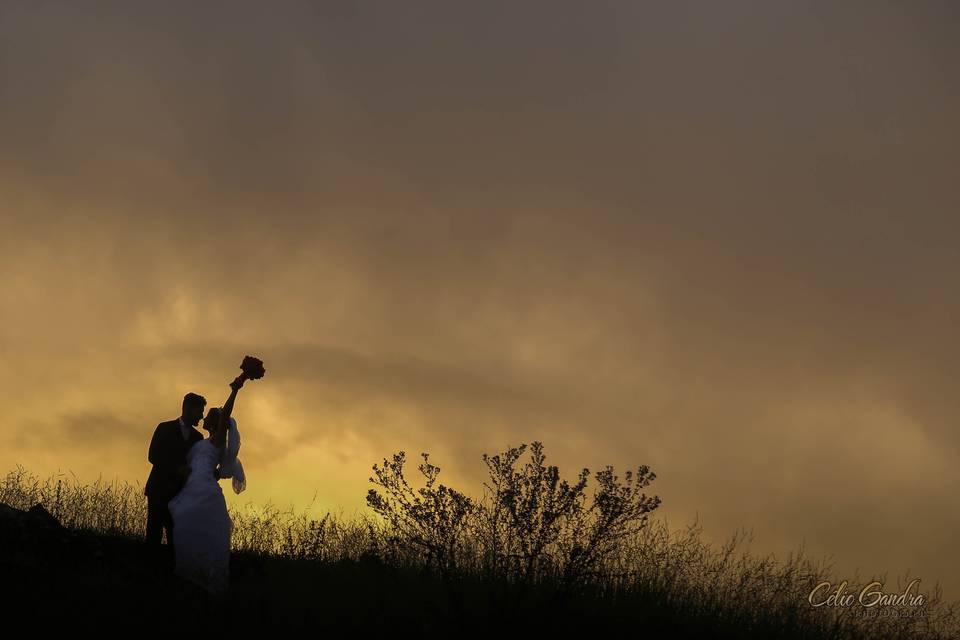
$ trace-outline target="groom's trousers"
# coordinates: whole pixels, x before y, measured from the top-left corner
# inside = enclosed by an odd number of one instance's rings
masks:
[[[146,533],[146,544],[160,546],[163,531],[166,531],[167,542],[171,551],[173,551],[173,524],[172,517],[168,508],[168,500],[162,500],[148,496],[148,501]]]

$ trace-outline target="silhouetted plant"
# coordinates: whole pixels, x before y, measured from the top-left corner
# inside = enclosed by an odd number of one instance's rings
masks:
[[[603,579],[605,562],[616,553],[621,540],[638,532],[646,524],[648,515],[661,503],[657,496],[648,497],[642,490],[656,477],[645,465],[626,473],[623,484],[610,465],[595,475],[598,485],[588,506],[585,492],[590,471],[584,467],[573,484],[561,479],[558,467],[546,465],[542,442],[532,442],[530,460],[517,469],[517,463],[527,447],[526,443],[496,455],[482,455],[491,475],[484,500],[476,504],[463,494],[441,484],[434,488],[439,468],[429,463],[427,452],[420,470],[426,478],[426,487],[415,491],[403,475],[404,451],[373,467],[377,478],[369,478],[386,491],[385,496],[370,488],[366,501],[391,527],[390,540],[396,544],[406,543],[425,552],[427,563],[435,564],[446,577],[455,574],[468,564],[490,577],[528,583],[550,578],[558,583],[561,597],[589,577]]]
[[[424,552],[429,563],[434,564],[444,578],[450,578],[461,571],[457,562],[463,555],[462,551],[467,533],[468,517],[475,508],[474,503],[467,496],[442,484],[435,486],[440,469],[429,462],[427,453],[422,454],[424,462],[418,467],[426,480],[426,485],[415,491],[403,476],[405,452],[401,451],[393,456],[392,462],[384,459],[383,466],[373,465],[375,476],[369,480],[384,489],[384,495],[373,489],[368,490],[367,504],[389,522],[394,532],[392,540],[397,543],[411,543]]]
[[[640,490],[656,478],[647,466],[640,466],[635,474],[628,470],[622,485],[610,465],[595,475],[598,485],[590,505],[586,506],[589,469],[583,468],[574,484],[560,479],[558,466],[546,466],[542,442],[531,443],[531,458],[518,470],[516,464],[526,448],[525,444],[494,456],[482,455],[489,470],[491,483],[483,483],[488,492],[481,504],[481,537],[490,543],[486,557],[491,573],[535,581],[543,577],[558,579],[561,594],[583,582],[587,576],[602,577],[604,562],[617,551],[621,540],[638,532],[647,522],[648,514],[660,504],[659,496],[649,497]]]
[[[491,484],[483,483],[489,493],[482,504],[484,509],[480,523],[483,538],[489,541],[489,551],[486,555],[490,571],[495,575],[524,579],[533,578],[547,554],[549,546],[557,544],[563,532],[564,519],[576,510],[587,482],[588,469],[583,469],[577,483],[572,486],[560,480],[557,466],[545,467],[541,443],[533,442],[531,460],[518,471],[514,467],[527,446],[514,447],[499,455],[490,456],[482,454],[490,472]]]

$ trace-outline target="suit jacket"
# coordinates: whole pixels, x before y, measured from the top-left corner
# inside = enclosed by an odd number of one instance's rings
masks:
[[[160,423],[156,428],[149,448],[148,459],[153,466],[144,489],[144,494],[156,500],[166,502],[176,495],[182,487],[182,481],[177,472],[180,467],[186,464],[186,453],[193,444],[203,439],[202,434],[191,426],[188,440],[184,440],[178,419]]]

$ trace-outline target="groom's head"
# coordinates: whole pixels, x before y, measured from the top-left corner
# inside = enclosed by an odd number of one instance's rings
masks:
[[[206,402],[205,398],[192,392],[185,395],[182,404],[182,416],[185,422],[191,426],[196,426],[199,422],[203,415]]]

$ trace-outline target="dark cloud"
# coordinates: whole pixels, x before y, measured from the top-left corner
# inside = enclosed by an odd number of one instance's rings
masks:
[[[146,458],[146,449],[144,443],[148,446],[152,431],[147,435],[145,429],[134,421],[115,414],[108,408],[91,408],[65,412],[52,412],[48,415],[41,415],[23,419],[19,424],[19,428],[12,434],[12,442],[15,447],[42,448],[60,455],[68,455],[79,450],[103,447],[111,450],[122,449],[125,454],[130,450],[142,448]]]

